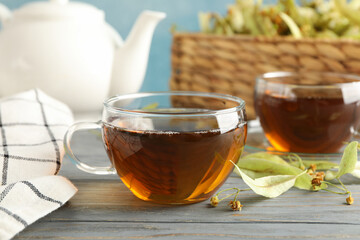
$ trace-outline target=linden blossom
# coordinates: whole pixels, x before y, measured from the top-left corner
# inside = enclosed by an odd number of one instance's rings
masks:
[[[221,16],[216,13],[199,13],[199,23],[201,31],[205,33],[231,36],[237,34],[272,37],[277,36],[291,36],[295,38],[328,38],[332,39],[341,38],[346,38],[359,39],[360,30],[358,26],[360,23],[360,18],[359,11],[360,5],[358,1],[335,0],[336,1],[319,1],[315,0],[307,1],[300,1],[300,5],[296,4],[295,0],[278,0],[276,4],[266,5],[261,1],[243,0],[237,1],[228,7],[227,15]]]
[[[300,189],[312,191],[319,191],[321,190],[337,194],[348,195],[345,202],[349,205],[353,205],[354,199],[351,193],[339,178],[348,173],[360,179],[360,161],[358,161],[358,150],[360,147],[360,142],[354,141],[346,145],[340,164],[324,161],[319,161],[303,160],[298,156],[294,154],[289,155],[287,161],[276,155],[262,152],[250,154],[240,159],[235,166],[235,171],[251,189],[246,189],[232,188],[223,190],[219,192],[211,198],[211,204],[214,208],[223,200],[235,195],[234,200],[230,203],[232,210],[241,210],[242,206],[237,199],[240,192],[245,191],[252,190],[257,194],[270,198],[277,197],[294,186]],[[220,199],[219,195],[228,191],[236,191]],[[336,179],[340,185],[325,181],[324,177],[328,180]],[[328,170],[325,175],[323,171],[316,170]]]

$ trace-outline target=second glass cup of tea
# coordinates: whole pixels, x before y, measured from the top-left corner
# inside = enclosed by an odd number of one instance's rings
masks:
[[[356,134],[360,123],[360,76],[346,74],[326,73],[302,72],[298,73],[284,72],[271,72],[257,77],[255,91],[255,108],[266,137],[270,143],[276,150],[286,152],[313,153],[333,153],[339,151],[340,148]]]
[[[231,96],[211,93],[189,92],[154,92],[152,93],[137,93],[112,97],[104,102],[102,121],[95,123],[78,123],[69,128],[64,141],[66,152],[80,170],[96,174],[118,174],[125,185],[138,197],[144,200],[167,204],[184,204],[197,202],[209,198],[225,181],[234,168],[233,162],[237,163],[245,144],[247,130],[247,126],[244,100]],[[92,167],[77,159],[71,149],[70,141],[74,132],[81,129],[92,129],[94,128],[101,129],[105,148],[110,159],[112,166],[106,168]]]

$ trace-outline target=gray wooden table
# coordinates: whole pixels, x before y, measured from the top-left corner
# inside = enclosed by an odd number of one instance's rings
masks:
[[[64,206],[33,224],[18,235],[15,239],[271,239],[302,239],[306,238],[319,239],[360,239],[360,182],[353,179],[349,180],[349,188],[353,193],[355,200],[354,205],[350,206],[344,204],[345,196],[337,196],[324,192],[314,193],[293,189],[279,197],[274,199],[267,199],[250,192],[245,192],[240,195],[240,200],[244,206],[242,212],[234,212],[224,203],[215,208],[211,208],[208,201],[191,205],[179,206],[172,206],[158,205],[142,201],[132,195],[116,176],[96,176],[84,173],[74,167],[69,160],[65,157],[60,175],[67,177],[78,187],[79,192]],[[96,138],[78,134],[74,140],[74,148],[80,158],[97,165],[102,165],[107,156]],[[223,188],[237,187],[246,188],[241,179],[232,175],[227,181]]]

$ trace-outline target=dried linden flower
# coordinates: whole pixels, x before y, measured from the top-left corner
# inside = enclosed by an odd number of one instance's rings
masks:
[[[310,169],[314,172],[315,172],[317,167],[316,164],[310,164]]]
[[[346,201],[348,205],[352,205],[354,201],[354,197],[353,199],[350,195],[347,199],[346,197]]]
[[[321,179],[322,178],[317,177],[313,178],[311,184],[314,186],[320,186],[321,184]]]
[[[212,198],[211,196],[210,203],[211,201],[211,206],[216,207],[218,205],[219,201],[218,197],[217,196],[213,196]]]
[[[229,205],[232,209],[232,210],[237,211],[241,211],[242,207],[244,206],[242,205],[241,205],[240,201],[231,201],[230,200]]]
[[[321,182],[323,178],[324,177],[314,177],[311,182],[313,188],[315,191],[316,187],[317,187],[321,186]]]
[[[324,172],[317,172],[315,176],[321,180],[322,182],[324,180],[325,174]]]

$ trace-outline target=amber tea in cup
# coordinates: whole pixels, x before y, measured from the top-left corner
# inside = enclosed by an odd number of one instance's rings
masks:
[[[112,165],[110,169],[83,169],[80,163],[80,169],[94,173],[116,172],[127,187],[138,197],[144,200],[168,204],[182,204],[198,202],[209,198],[224,182],[232,171],[234,166],[230,161],[237,162],[245,145],[246,135],[246,121],[244,103],[241,99],[235,97],[208,93],[186,92],[163,92],[159,93],[140,93],[113,97],[105,102],[102,122],[93,126],[101,127],[103,135],[104,144]],[[216,109],[206,108],[199,105],[200,101],[205,102],[217,102]],[[73,156],[69,145],[68,147],[70,155],[78,165],[80,161]],[[74,130],[70,129],[71,133],[65,141],[66,145]]]
[[[329,73],[313,73],[309,72],[303,73],[275,72],[262,75],[257,78],[255,93],[255,108],[266,137],[272,146],[277,150],[287,152],[314,153],[333,153],[338,151],[355,134],[360,122],[360,78],[356,76],[352,75]]]

